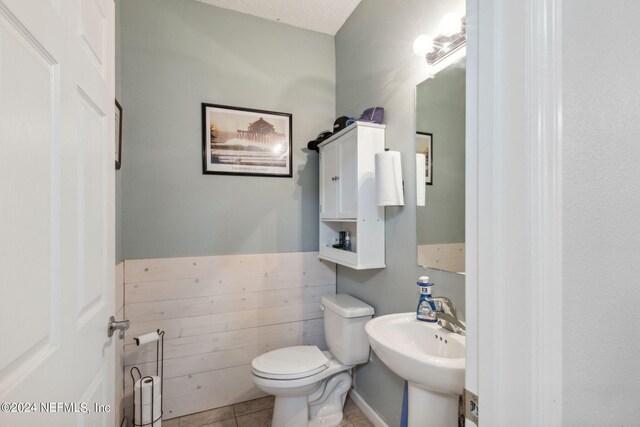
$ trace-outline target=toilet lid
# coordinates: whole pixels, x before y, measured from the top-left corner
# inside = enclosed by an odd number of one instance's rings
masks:
[[[252,370],[256,375],[267,378],[280,379],[290,379],[307,377],[323,371],[328,368],[329,360],[321,350],[316,346],[294,346],[271,351],[255,358],[252,362]]]

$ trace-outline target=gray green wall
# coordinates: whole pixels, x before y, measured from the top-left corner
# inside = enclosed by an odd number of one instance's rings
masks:
[[[316,152],[308,153],[305,145],[321,131],[331,128],[335,115],[335,54],[333,37],[217,8],[194,1],[157,0],[123,0],[120,5],[122,80],[122,103],[124,110],[123,160],[121,193],[122,257],[126,259],[224,254],[311,251],[318,249],[318,159]],[[240,177],[202,174],[201,102],[293,113],[293,178]]]
[[[416,218],[418,234],[417,240],[420,245],[451,243],[460,243],[465,241],[465,79],[465,61],[463,60],[436,74],[435,78],[425,80],[417,86],[416,105],[416,130],[433,134],[432,151],[433,160],[432,185],[426,185],[426,201],[425,206],[417,208]]]
[[[241,253],[307,251],[318,249],[318,184],[317,153],[306,153],[306,143],[324,129],[330,128],[336,115],[358,115],[366,108],[380,105],[386,108],[387,147],[402,152],[406,193],[406,207],[386,209],[387,269],[358,271],[338,266],[338,291],[349,293],[375,306],[377,315],[414,310],[417,299],[415,280],[426,272],[416,266],[416,239],[414,115],[415,86],[427,76],[425,61],[412,53],[411,46],[416,35],[434,31],[442,14],[464,8],[464,0],[364,0],[335,37],[315,33],[190,1],[160,0],[121,0],[120,15],[122,79],[121,102],[124,109],[123,166],[119,174],[121,181],[121,259]],[[201,175],[201,130],[200,103],[207,102],[293,113],[294,175],[292,179]],[[374,361],[358,369],[356,387],[363,396],[391,425],[399,425],[403,381],[389,370],[374,356]],[[464,311],[464,276],[438,271],[426,271],[438,286],[434,293],[449,296]]]
[[[338,291],[351,294],[373,305],[377,315],[414,310],[417,303],[416,277],[426,271],[417,268],[416,242],[414,106],[415,98],[415,86],[426,78],[426,62],[412,53],[412,43],[419,34],[428,33],[435,34],[439,20],[447,12],[464,10],[465,0],[363,0],[336,36],[336,115],[355,115],[372,106],[385,106],[386,147],[401,152],[405,187],[405,207],[386,208],[386,269],[358,271],[338,266]],[[376,411],[393,427],[400,424],[403,381],[384,366],[374,355],[373,361],[357,369],[356,389]],[[464,309],[464,275],[428,270],[427,273],[437,285],[434,293],[451,297],[456,305]]]

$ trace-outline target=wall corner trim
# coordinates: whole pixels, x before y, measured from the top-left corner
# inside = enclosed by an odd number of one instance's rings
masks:
[[[533,284],[531,295],[533,304],[532,319],[533,376],[532,411],[536,420],[534,426],[562,426],[562,392],[563,332],[562,241],[562,63],[561,16],[562,0],[533,0],[529,2],[530,8],[528,36],[528,62],[527,90],[530,124],[528,131],[531,154],[531,178],[532,186],[531,199],[532,213],[531,244]]]
[[[467,320],[477,325],[467,330],[467,345],[477,345],[477,354],[467,347],[467,370],[476,369],[478,394],[483,403],[480,419],[481,425],[518,425],[523,427],[562,426],[563,355],[562,248],[562,111],[561,0],[527,0],[523,2],[504,0],[468,0],[468,68],[470,75],[468,89],[477,98],[468,114],[468,144],[476,145],[467,159],[467,167],[478,179],[469,189],[467,209],[476,212],[476,219],[467,217],[467,225],[471,224],[467,249]],[[473,392],[473,379],[467,372],[467,388]]]

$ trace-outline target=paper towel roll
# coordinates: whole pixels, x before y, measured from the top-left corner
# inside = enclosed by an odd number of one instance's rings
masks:
[[[158,341],[160,338],[160,336],[157,331],[154,331],[134,338],[134,341],[135,339],[137,345],[143,345],[152,342]]]
[[[417,189],[416,198],[416,202],[417,206],[425,206],[426,202],[426,155],[418,153],[416,155],[416,191]]]
[[[376,197],[378,206],[404,206],[404,200],[400,152],[394,151],[387,151],[375,154]]]
[[[158,420],[153,423],[152,427],[161,427],[162,404],[161,391],[161,379],[157,376],[152,376],[153,382],[148,376],[136,381],[134,386],[135,422],[136,425],[142,425],[146,424],[151,425],[152,420]],[[151,412],[152,408],[151,401],[153,401],[153,418]]]

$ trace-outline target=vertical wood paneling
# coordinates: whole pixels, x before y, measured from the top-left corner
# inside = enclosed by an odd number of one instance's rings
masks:
[[[118,312],[124,308],[124,262],[121,262],[116,265],[115,270],[115,298],[116,302],[115,307],[115,311]]]
[[[323,294],[335,294],[335,265],[318,259],[318,252],[310,252],[132,260],[125,261],[124,276],[125,314],[132,324],[126,335],[125,356],[125,406],[130,407],[132,382],[129,373],[132,366],[138,366],[145,373],[155,373],[155,344],[137,347],[132,338],[157,329],[165,330],[164,409],[166,419],[243,401],[264,395],[250,381],[250,363],[253,358],[267,351],[293,345],[308,344],[326,348],[320,299]]]

